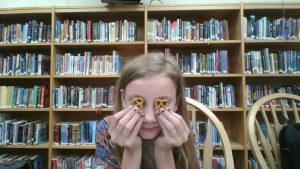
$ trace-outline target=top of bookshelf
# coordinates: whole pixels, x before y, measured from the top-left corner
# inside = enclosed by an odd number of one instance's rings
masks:
[[[162,4],[152,5],[141,4],[139,5],[105,5],[87,6],[81,7],[83,6],[67,6],[45,7],[33,7],[11,8],[0,8],[0,14],[19,14],[40,13],[38,14],[45,13],[53,13],[51,12],[60,13],[81,13],[102,12],[129,12],[144,11],[146,10],[150,12],[153,11],[193,11],[197,10],[197,11],[220,10],[241,10],[239,9],[248,10],[267,10],[272,9],[277,10],[288,9],[286,10],[293,9],[300,9],[300,3],[294,3],[290,2],[286,3],[271,3],[265,2],[263,3],[214,3],[192,4],[168,4],[160,5]]]
[[[79,7],[58,7],[54,9],[54,12],[57,13],[83,13],[100,12],[131,12],[144,11],[145,9],[145,5],[121,5],[123,6],[115,5],[102,5],[104,6],[94,7],[83,7],[85,8]]]
[[[192,10],[190,11],[197,10],[201,10],[205,11],[210,10],[239,10],[240,8],[240,4],[238,3],[227,3],[225,4],[198,4],[174,5],[146,5],[147,12],[148,11],[187,11]]]
[[[4,15],[15,14],[33,14],[31,13],[42,14],[42,13],[51,14],[53,12],[53,8],[0,8],[0,13],[1,15],[6,14]]]
[[[263,2],[265,3],[243,3],[243,9],[246,10],[256,10],[263,9],[261,10],[276,9],[274,10],[278,9],[282,10],[283,9],[298,9],[300,8],[300,4],[298,3],[269,3]]]

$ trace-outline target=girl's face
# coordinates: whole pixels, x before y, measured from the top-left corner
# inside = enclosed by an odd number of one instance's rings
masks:
[[[170,78],[163,74],[159,74],[154,76],[138,79],[131,82],[125,87],[125,90],[121,89],[120,93],[121,93],[122,104],[124,108],[130,106],[130,100],[134,97],[138,96],[144,98],[144,103],[143,107],[142,112],[144,112],[144,121],[142,126],[139,132],[139,136],[143,139],[147,140],[151,140],[157,137],[161,130],[161,127],[159,126],[155,112],[156,112],[155,107],[155,100],[164,98],[168,100],[168,107],[173,111],[177,111],[176,94],[176,86]]]

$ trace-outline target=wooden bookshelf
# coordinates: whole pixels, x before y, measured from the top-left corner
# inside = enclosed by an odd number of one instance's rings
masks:
[[[283,12],[286,19],[292,17],[298,20],[299,16],[299,13],[295,12],[299,10],[300,5],[299,3],[279,4],[271,4],[267,3],[263,4],[247,3],[243,3],[243,9],[244,17],[249,18],[250,15],[255,15],[256,19],[263,17],[267,17],[270,21],[283,17]],[[245,81],[245,85],[256,85],[269,84],[275,87],[286,86],[300,86],[300,74],[244,74]],[[254,40],[244,39],[244,53],[253,50],[262,50],[268,48],[270,52],[283,51],[288,50],[292,50],[299,51],[299,39],[294,39],[288,40],[288,39]],[[251,151],[247,151],[248,147],[246,143],[245,146],[246,154],[245,156],[248,160],[248,156],[252,156]],[[250,110],[250,108],[245,105],[245,115],[247,115]]]
[[[64,85],[86,87],[90,85],[94,87],[107,87],[115,84],[119,75],[104,74],[98,75],[56,75],[56,55],[66,53],[79,54],[88,51],[98,55],[111,55],[113,49],[120,53],[122,64],[136,56],[153,51],[163,51],[168,48],[172,54],[198,52],[208,53],[217,50],[228,50],[228,74],[183,74],[187,87],[191,87],[195,85],[216,85],[221,82],[233,85],[235,90],[236,108],[215,108],[211,109],[223,123],[232,145],[235,168],[248,169],[248,150],[246,122],[247,113],[249,109],[246,104],[246,84],[264,84],[270,82],[277,85],[295,85],[300,86],[300,74],[248,74],[244,73],[245,65],[244,53],[253,50],[261,50],[268,47],[273,51],[278,49],[283,50],[299,50],[300,40],[251,40],[244,38],[244,18],[254,14],[258,18],[264,16],[274,19],[282,17],[282,4],[270,3],[259,4],[255,3],[239,3],[235,4],[206,4],[184,5],[145,5],[107,6],[94,7],[46,8],[0,9],[0,16],[1,23],[11,24],[20,23],[34,19],[51,24],[51,42],[43,43],[0,43],[1,54],[32,52],[41,53],[50,56],[50,70],[49,75],[35,76],[0,76],[0,86],[11,85],[29,87],[35,85],[46,85],[50,87],[50,108],[26,108],[0,109],[0,113],[6,112],[20,118],[33,120],[44,119],[47,123],[48,144],[28,146],[0,146],[0,150],[11,151],[23,154],[25,149],[30,149],[45,156],[47,168],[51,168],[51,159],[58,154],[86,153],[93,154],[96,146],[65,146],[53,144],[53,126],[57,123],[61,122],[91,120],[98,120],[109,113],[113,112],[113,108],[53,108],[53,100],[52,89]],[[125,20],[137,22],[137,40],[132,42],[55,42],[55,24],[57,20],[68,20],[73,20],[113,22],[117,20]],[[161,21],[164,17],[172,21],[177,19],[188,20],[194,19],[198,22],[208,21],[212,18],[220,20],[226,19],[228,23],[229,40],[169,41],[148,41],[148,19],[157,19]],[[300,3],[294,4],[284,4],[285,17],[299,17]],[[197,118],[202,119],[202,115],[197,115]],[[222,148],[215,148],[217,152]]]

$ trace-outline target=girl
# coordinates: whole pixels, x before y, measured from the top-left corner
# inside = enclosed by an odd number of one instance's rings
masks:
[[[196,157],[193,137],[188,126],[189,120],[183,89],[183,83],[178,66],[172,57],[166,57],[162,54],[156,53],[150,53],[135,58],[131,60],[124,66],[116,87],[116,96],[117,100],[115,113],[111,116],[106,117],[97,124],[96,156],[98,162],[110,169],[120,168],[125,169],[194,169],[198,168],[198,163]],[[168,107],[162,108],[157,112],[155,105],[157,99],[162,99],[167,100]],[[141,108],[131,105],[131,99],[135,97],[143,98],[143,104]]]

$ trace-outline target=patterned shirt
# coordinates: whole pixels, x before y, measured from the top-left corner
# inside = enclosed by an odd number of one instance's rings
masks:
[[[108,128],[110,123],[111,117],[112,116],[107,116],[97,123],[96,130],[96,150],[95,154],[97,159],[100,159],[102,164],[101,165],[108,169],[115,169],[120,168],[117,161],[115,157],[115,151],[113,147],[110,143],[110,137],[108,133]]]

